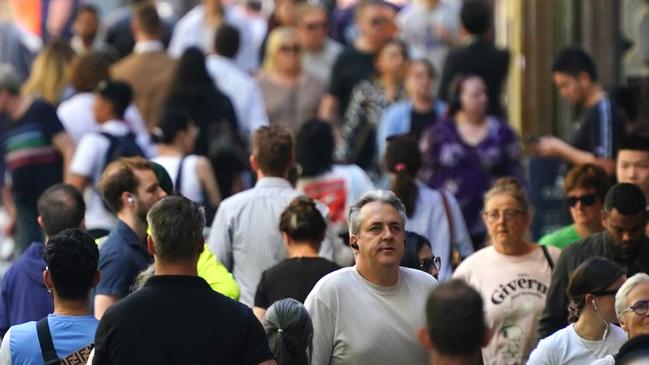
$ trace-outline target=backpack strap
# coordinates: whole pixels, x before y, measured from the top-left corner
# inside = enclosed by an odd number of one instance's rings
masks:
[[[181,191],[182,187],[182,175],[184,163],[187,156],[183,155],[181,158],[176,176],[175,183],[175,189],[178,194],[182,195]]]
[[[552,271],[553,271],[555,266],[554,261],[549,253],[549,252],[546,246],[545,245],[541,245],[541,248],[551,270]]]
[[[99,134],[105,137],[109,142],[109,147],[105,153],[102,165],[101,171],[103,171],[107,165],[111,155],[113,155],[114,151],[118,144],[117,143],[118,137],[114,136],[109,133],[101,131]]]
[[[51,365],[60,364],[60,360],[58,359],[51,335],[48,323],[48,319],[47,316],[37,322],[36,326],[37,334],[44,362],[45,365]]]

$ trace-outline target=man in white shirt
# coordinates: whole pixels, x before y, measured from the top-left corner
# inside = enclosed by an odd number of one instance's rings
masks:
[[[234,26],[223,24],[218,28],[214,43],[215,53],[208,55],[206,61],[206,68],[218,88],[231,99],[236,113],[240,135],[244,141],[250,141],[253,131],[258,128],[269,124],[264,102],[262,95],[256,80],[236,64],[234,59],[239,49],[241,37],[239,32]]]
[[[236,56],[236,64],[247,72],[255,72],[259,65],[259,50],[254,41],[250,24],[240,13],[222,4],[221,0],[202,0],[202,3],[196,6],[177,22],[171,40],[168,50],[170,57],[179,58],[186,49],[192,46],[199,47],[204,53],[209,54],[213,52],[213,48],[215,33],[218,26],[226,22],[236,27],[241,34],[241,47]]]
[[[427,354],[417,340],[417,331],[425,325],[424,309],[427,296],[438,283],[432,276],[424,272],[399,266],[404,251],[406,214],[404,205],[392,192],[381,190],[367,192],[349,208],[348,219],[351,246],[356,256],[356,266],[342,269],[327,275],[318,282],[305,301],[305,305],[312,318],[314,330],[312,364],[372,364],[376,365],[407,364],[427,364]]]

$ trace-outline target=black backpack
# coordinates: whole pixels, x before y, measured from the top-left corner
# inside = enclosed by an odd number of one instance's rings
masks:
[[[102,171],[112,162],[123,157],[133,157],[137,156],[144,157],[144,153],[141,147],[137,143],[135,134],[131,132],[123,136],[115,136],[105,132],[100,132],[101,135],[108,139],[110,143],[105,155]]]

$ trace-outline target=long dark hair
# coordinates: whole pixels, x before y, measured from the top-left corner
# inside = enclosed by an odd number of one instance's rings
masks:
[[[584,262],[578,266],[571,276],[566,292],[570,300],[568,321],[573,322],[577,321],[581,312],[586,305],[585,298],[587,294],[605,290],[623,275],[624,271],[615,263],[603,257],[594,257]]]
[[[205,56],[199,48],[195,47],[189,47],[184,52],[178,61],[169,86],[169,99],[179,99],[188,100],[201,96],[206,92],[211,91],[215,88],[214,83],[207,70],[205,63]]]
[[[334,162],[333,157],[335,141],[332,129],[329,123],[316,119],[312,119],[303,124],[297,135],[296,142],[296,159],[301,168],[303,177],[307,177],[316,176],[330,170]]]
[[[405,206],[407,216],[411,217],[416,208],[416,201],[419,193],[415,178],[422,162],[421,154],[415,137],[411,135],[399,135],[388,139],[384,160],[385,168],[394,175],[391,186],[391,190],[398,196]]]
[[[404,253],[400,263],[400,266],[421,270],[420,269],[419,251],[426,245],[431,248],[431,245],[427,238],[414,232],[406,231],[406,236],[404,249]]]

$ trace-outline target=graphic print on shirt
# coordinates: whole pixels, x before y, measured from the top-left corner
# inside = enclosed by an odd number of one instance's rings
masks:
[[[311,182],[304,185],[304,191],[307,196],[319,201],[327,206],[329,210],[330,219],[333,224],[343,224],[345,221],[345,206],[347,198],[347,192],[344,178],[336,178],[334,179]]]
[[[499,328],[497,335],[492,341],[496,341],[496,352],[501,354],[503,363],[512,364],[519,363],[524,355],[529,335],[527,331],[530,319],[534,320],[538,311],[538,306],[543,304],[549,288],[546,284],[532,278],[527,274],[519,274],[517,278],[498,285],[489,297],[490,305],[496,305],[496,311],[501,313],[502,323],[498,326],[492,326],[492,328]]]

